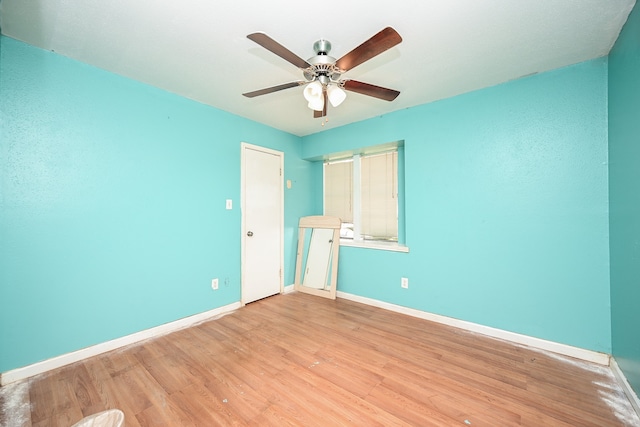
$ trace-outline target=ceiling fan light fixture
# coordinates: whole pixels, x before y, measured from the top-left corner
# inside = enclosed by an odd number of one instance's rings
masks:
[[[300,69],[305,80],[300,80],[242,94],[250,98],[304,85],[303,94],[308,103],[308,108],[314,110],[313,118],[326,117],[328,101],[334,107],[339,106],[346,98],[346,90],[388,101],[393,101],[401,92],[350,79],[342,80],[342,74],[399,44],[402,40],[401,36],[391,27],[386,27],[337,60],[329,54],[331,47],[331,43],[325,40],[318,40],[313,47],[316,55],[306,60],[301,58],[267,35],[263,33],[258,32],[247,35],[248,38],[278,56]]]
[[[346,98],[346,92],[341,88],[335,85],[329,85],[327,89],[327,96],[330,102],[333,107],[338,107]]]

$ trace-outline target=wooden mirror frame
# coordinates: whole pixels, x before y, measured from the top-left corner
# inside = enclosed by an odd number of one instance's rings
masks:
[[[340,218],[329,216],[309,216],[300,218],[299,225],[298,244],[294,285],[294,290],[331,299],[336,299],[339,246],[340,248],[340,234],[341,222]],[[333,234],[330,258],[331,275],[329,285],[329,289],[318,289],[307,287],[303,285],[304,276],[302,273],[302,266],[304,257],[305,243],[305,231],[310,228],[313,229],[333,229]]]

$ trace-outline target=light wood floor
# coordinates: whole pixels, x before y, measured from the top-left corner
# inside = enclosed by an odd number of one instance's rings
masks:
[[[332,301],[293,292],[258,301],[224,317],[150,341],[98,356],[8,387],[23,391],[22,402],[27,409],[25,421],[16,420],[17,412],[0,415],[0,425],[69,426],[87,415],[113,407],[124,410],[127,426],[215,426],[219,425],[386,426],[599,426],[640,425],[639,420],[608,368],[535,350],[342,299]]]

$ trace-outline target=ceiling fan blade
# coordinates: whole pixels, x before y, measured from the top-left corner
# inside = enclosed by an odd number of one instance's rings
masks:
[[[392,27],[387,27],[382,30],[341,58],[336,63],[337,68],[345,72],[380,54],[385,51],[398,44],[402,41],[401,37]]]
[[[352,80],[346,80],[344,83],[344,89],[350,91],[374,97],[384,100],[389,101],[393,101],[401,92],[394,90],[358,81]]]
[[[308,83],[303,81],[296,81],[279,85],[250,92],[242,94],[245,96],[251,98],[271,93],[282,90],[299,86]]]
[[[268,50],[284,59],[299,68],[305,69],[312,66],[309,63],[292,52],[264,33],[258,32],[247,35],[248,38]]]
[[[323,110],[321,111],[314,110],[313,112],[313,116],[314,118],[318,118],[325,117],[327,114],[327,103],[328,101],[326,87],[323,91],[323,95],[324,101],[323,106]]]

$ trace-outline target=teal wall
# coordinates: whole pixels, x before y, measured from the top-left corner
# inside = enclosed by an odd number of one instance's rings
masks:
[[[611,352],[608,234],[607,111],[607,59],[598,59],[316,134],[303,138],[303,154],[306,158],[400,140],[405,142],[405,213],[408,254],[349,247],[341,248],[338,290],[561,343],[604,352]],[[400,289],[400,277],[409,277],[409,290]]]
[[[293,189],[285,190],[285,284],[292,283],[298,217],[312,213],[315,201],[311,200],[312,164],[300,159],[300,138],[27,45],[6,37],[0,37],[0,297],[0,373],[238,301],[240,297],[240,143],[245,142],[285,151],[285,178],[294,181]],[[219,291],[211,291],[209,281],[216,276],[222,280]],[[225,210],[225,198],[234,200],[234,210]]]
[[[613,355],[637,394],[640,394],[640,77],[640,7],[636,6],[630,16],[610,54],[609,65],[609,138],[610,224],[611,284],[612,320],[612,337]]]
[[[608,60],[602,58],[300,138],[0,36],[0,302],[0,373],[240,300],[240,141],[285,151],[285,176],[294,186],[285,190],[285,284],[292,283],[297,218],[322,212],[322,164],[303,160],[345,150],[403,140],[405,153],[405,228],[409,254],[348,247],[342,247],[338,290],[383,301],[579,347],[606,352],[612,352],[611,303],[614,307],[614,352],[622,348],[638,319],[628,311],[616,309],[634,289],[616,286],[617,276],[631,267],[611,271],[613,302],[609,285],[609,197],[607,107]],[[638,177],[627,167],[616,170],[612,164],[610,191],[628,194]],[[208,286],[212,277],[230,280],[215,293]],[[637,148],[620,141],[621,163]],[[233,198],[235,210],[225,211],[224,200]],[[612,214],[612,254],[616,254],[615,229]],[[410,278],[408,290],[400,289],[400,277]],[[616,315],[631,319],[616,329]],[[637,351],[621,363],[638,363]],[[620,131],[630,137],[632,124],[627,122]]]

